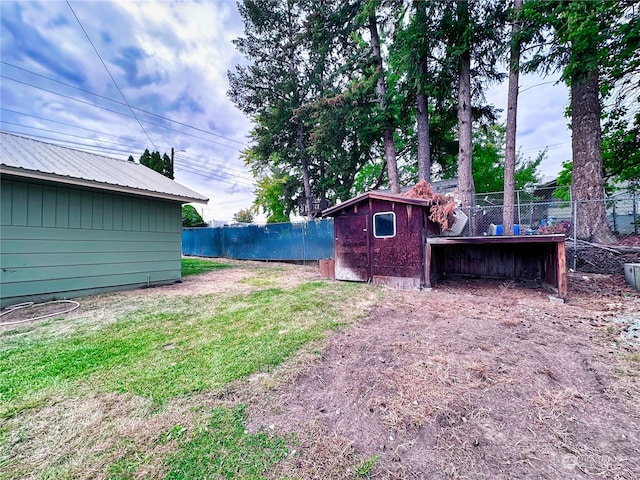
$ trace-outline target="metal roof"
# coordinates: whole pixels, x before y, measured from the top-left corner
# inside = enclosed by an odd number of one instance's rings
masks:
[[[0,131],[0,174],[55,182],[70,185],[94,188],[104,190],[182,202],[208,203],[208,198],[182,185],[139,163],[116,159],[48,143]]]
[[[408,197],[398,194],[385,193],[377,191],[370,191],[361,194],[346,201],[322,211],[322,216],[331,216],[336,214],[340,211],[354,204],[370,199],[376,199],[407,204],[415,205],[423,207],[428,207],[432,205],[432,201],[425,199]]]

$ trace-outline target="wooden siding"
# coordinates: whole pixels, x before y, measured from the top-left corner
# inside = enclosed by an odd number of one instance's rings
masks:
[[[367,281],[371,278],[369,258],[369,218],[365,213],[360,215],[342,216],[337,216],[334,221],[335,238],[334,243],[335,269],[335,278],[339,280],[358,281]]]
[[[181,207],[179,203],[43,184],[3,178],[0,191],[0,301],[3,307],[34,295],[38,299],[67,298],[85,293],[173,282],[181,278]]]
[[[448,276],[467,276],[497,278],[512,278],[537,280],[562,297],[566,296],[566,266],[564,235],[535,235],[531,236],[428,238],[425,248],[425,255],[427,261],[425,286],[432,287],[438,280]]]
[[[335,211],[335,239],[334,243],[335,267],[335,278],[339,280],[369,281],[394,287],[412,289],[419,289],[424,280],[423,242],[429,232],[436,227],[427,218],[428,209],[423,206],[387,198],[368,197],[346,205],[343,209]],[[394,237],[376,238],[373,231],[373,215],[391,211],[395,214],[396,232]]]
[[[373,276],[386,279],[394,277],[407,277],[417,279],[417,288],[420,287],[423,268],[422,248],[423,238],[423,223],[422,207],[409,204],[373,200],[371,212],[394,212],[396,221],[396,235],[391,238],[375,238],[372,233],[371,237],[372,243],[372,254]]]

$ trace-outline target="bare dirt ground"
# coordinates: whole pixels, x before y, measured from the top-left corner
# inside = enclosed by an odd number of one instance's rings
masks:
[[[509,479],[640,478],[640,348],[631,325],[640,323],[640,296],[629,288],[622,275],[570,273],[568,303],[553,303],[545,291],[523,283],[460,279],[431,291],[386,291],[383,303],[358,325],[336,334],[320,358],[291,382],[266,393],[262,400],[251,403],[249,430],[267,428],[280,433],[296,432],[300,440],[295,453],[272,473],[272,478],[354,478],[358,473],[381,479],[428,478]]]

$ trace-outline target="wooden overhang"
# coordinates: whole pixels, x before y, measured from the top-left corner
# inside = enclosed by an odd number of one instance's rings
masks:
[[[567,289],[565,240],[563,234],[547,235],[456,237],[435,237],[427,239],[425,245],[425,287],[432,287],[441,278],[446,275],[463,275],[487,277],[530,278],[539,277],[544,287],[549,288],[561,298],[566,297]]]

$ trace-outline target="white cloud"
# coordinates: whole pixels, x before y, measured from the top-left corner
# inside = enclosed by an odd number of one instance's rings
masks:
[[[517,134],[517,146],[526,157],[534,157],[541,151],[547,148],[547,159],[542,162],[540,170],[544,177],[555,177],[560,170],[562,162],[571,158],[571,132],[567,125],[569,120],[563,115],[568,102],[568,88],[562,83],[557,83],[551,78],[543,78],[537,75],[521,75],[518,103]],[[507,82],[489,88],[487,95],[487,101],[502,109],[502,120],[506,120]]]

